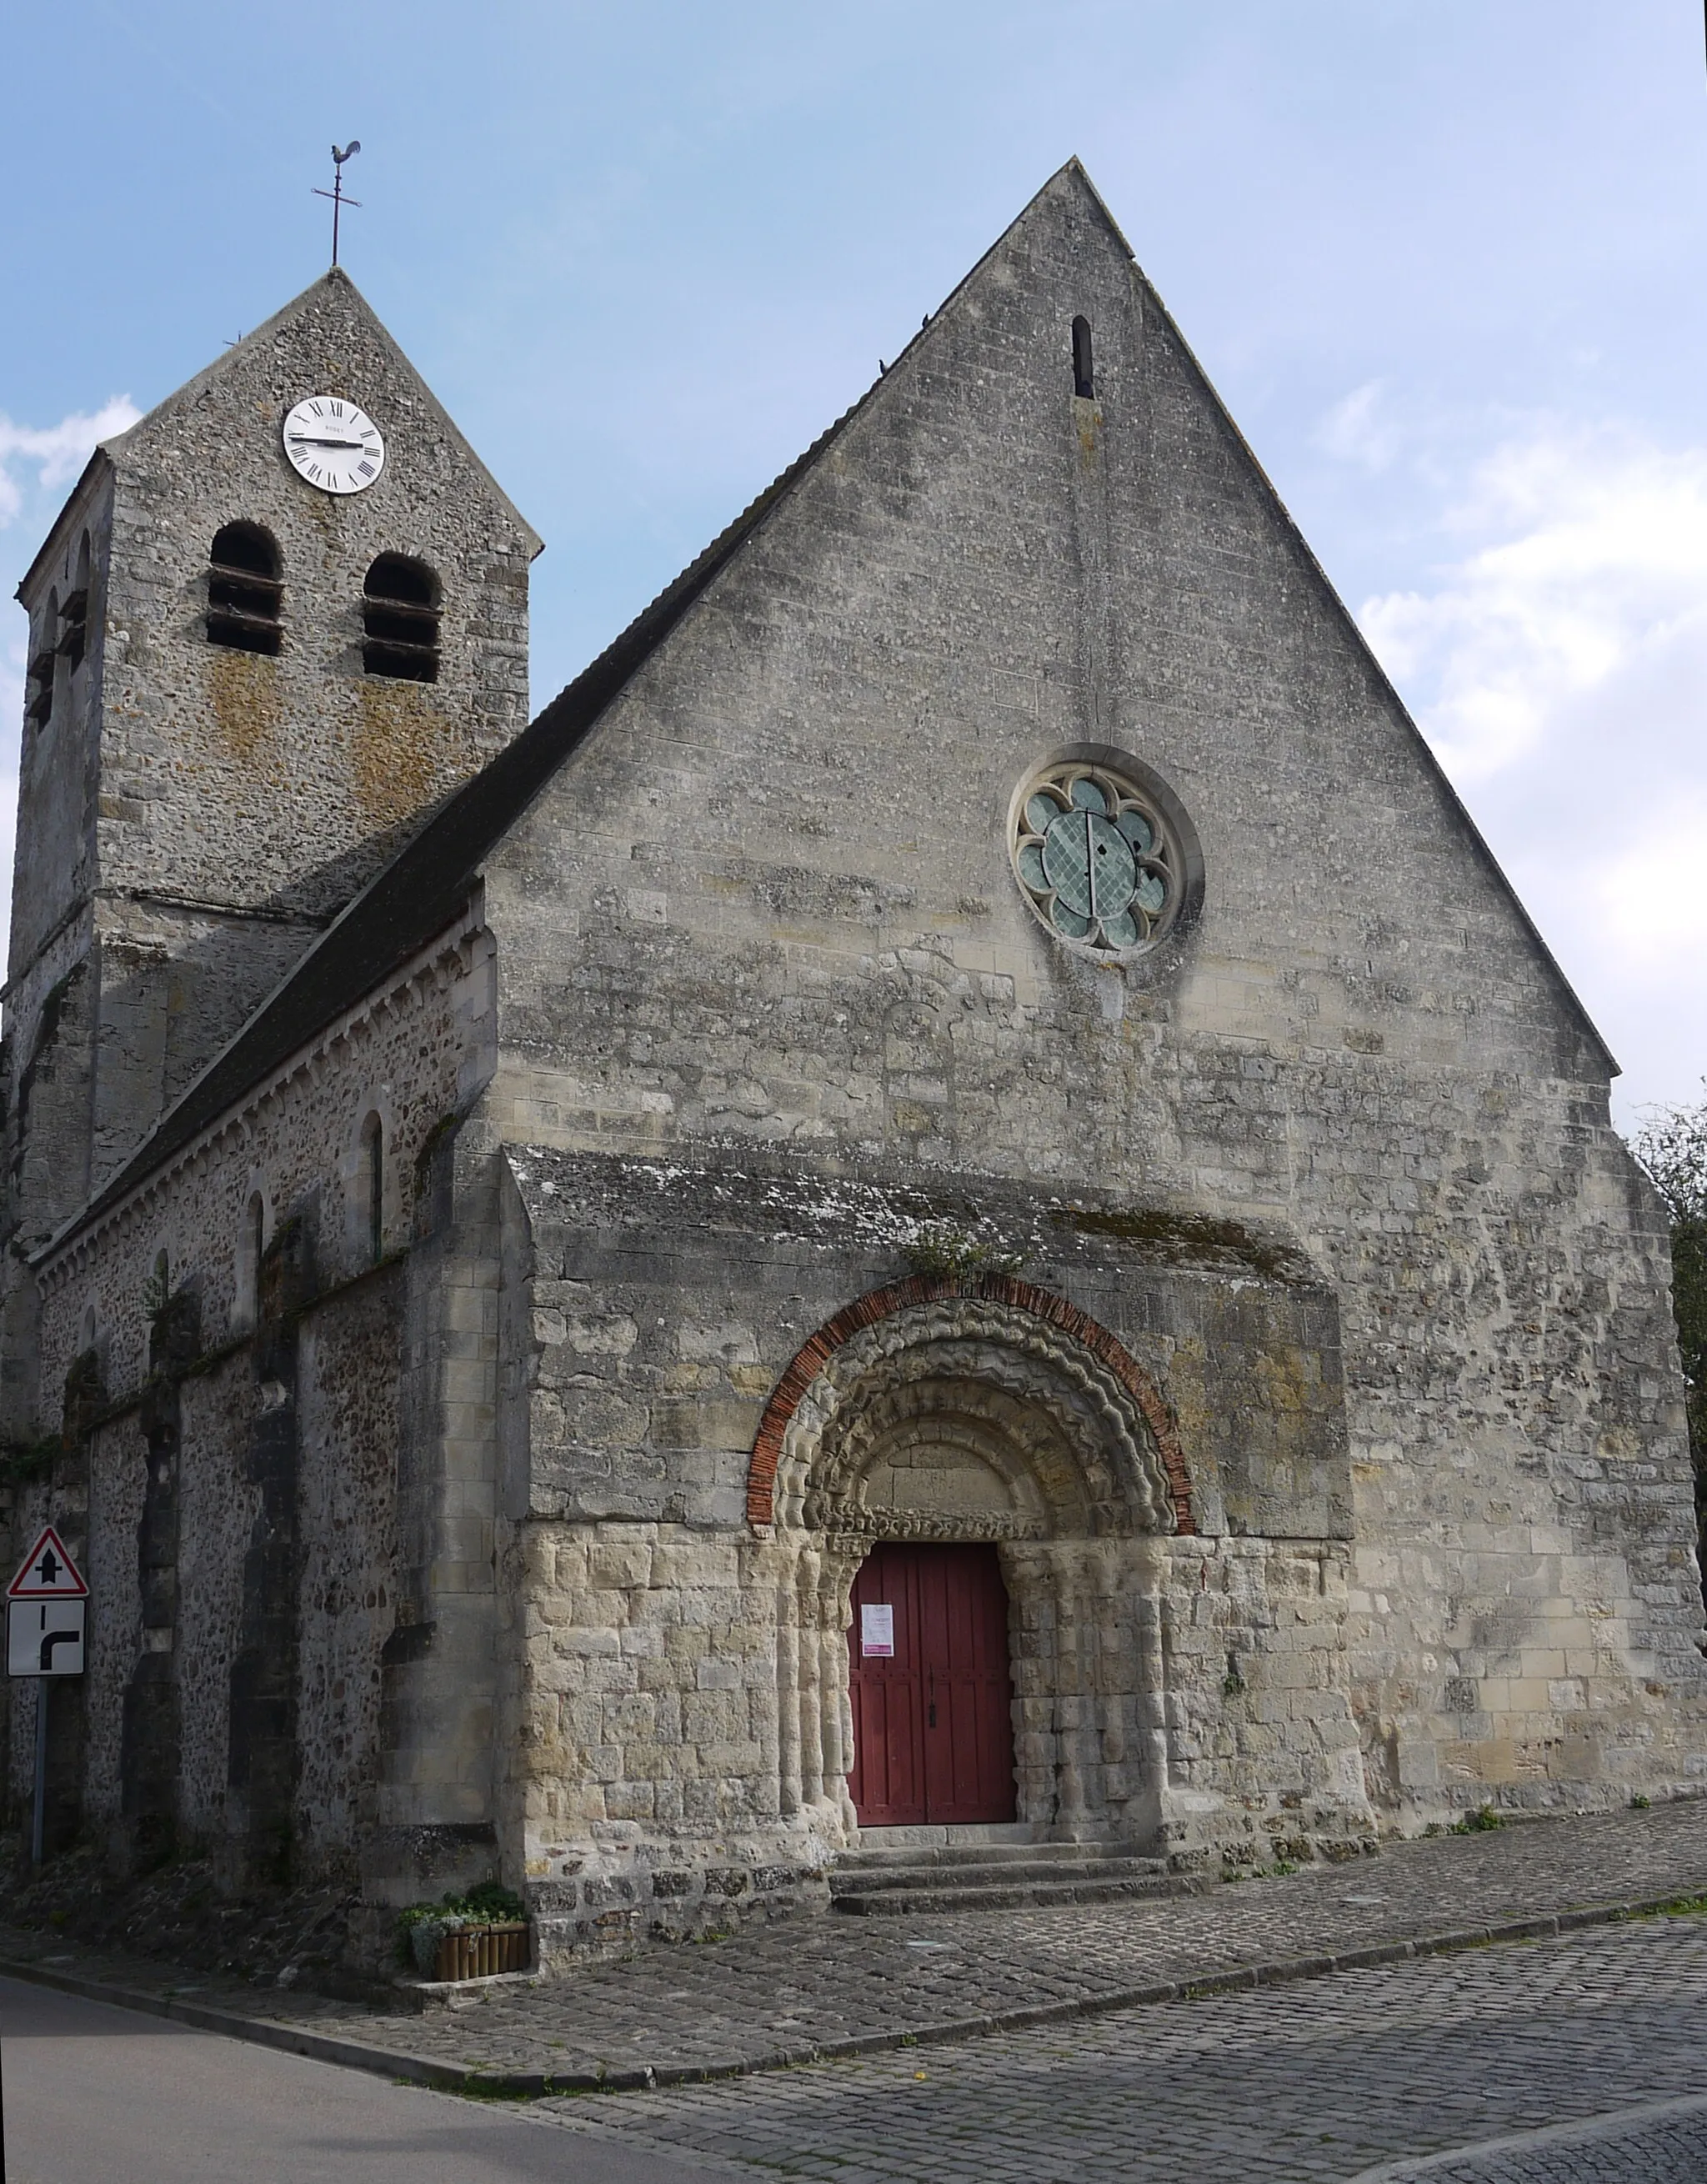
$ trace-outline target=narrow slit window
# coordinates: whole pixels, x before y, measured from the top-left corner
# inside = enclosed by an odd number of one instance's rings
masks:
[[[222,527],[214,540],[210,557],[207,632],[209,643],[270,656],[278,655],[281,647],[282,565],[277,544],[265,530],[255,524],[238,521]]]
[[[1091,325],[1087,319],[1081,315],[1075,318],[1072,324],[1072,354],[1076,396],[1086,399],[1094,398],[1094,380]]]
[[[376,560],[369,571],[364,589],[364,667],[365,673],[427,682],[438,680],[441,591],[435,573],[423,563],[402,555],[387,554]]]
[[[370,1116],[363,1129],[367,1251],[370,1263],[377,1265],[384,1255],[384,1157],[382,1126],[377,1116]]]
[[[264,1203],[259,1190],[251,1194],[246,1210],[241,1282],[241,1307],[250,1327],[259,1327],[262,1314],[261,1284],[264,1247]]]

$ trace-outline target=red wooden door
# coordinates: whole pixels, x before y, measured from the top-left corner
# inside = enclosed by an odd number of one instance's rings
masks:
[[[875,1547],[856,1578],[849,1638],[854,1750],[849,1784],[860,1822],[866,1825],[1010,1820],[1015,1814],[1007,1598],[994,1547],[894,1544]],[[887,1623],[893,1652],[881,1652]]]

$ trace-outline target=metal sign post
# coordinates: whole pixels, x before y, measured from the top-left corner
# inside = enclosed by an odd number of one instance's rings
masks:
[[[48,1739],[48,1685],[46,1677],[37,1679],[36,1708],[36,1744],[32,1794],[31,1864],[39,1869],[43,1860],[45,1816],[45,1792]]]
[[[7,1661],[8,1676],[36,1680],[36,1741],[31,1829],[31,1863],[38,1868],[43,1861],[49,1716],[48,1684],[54,1678],[84,1673],[88,1587],[52,1525],[43,1528],[7,1590]],[[4,2184],[3,2142],[0,2142],[0,2184]]]

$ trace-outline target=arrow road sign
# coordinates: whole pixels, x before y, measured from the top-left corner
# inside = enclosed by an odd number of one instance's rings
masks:
[[[87,1597],[88,1587],[52,1525],[44,1527],[7,1590],[8,1600],[81,1599]]]
[[[53,1677],[75,1675],[84,1673],[86,1601],[79,1596],[8,1602],[7,1615],[8,1674],[13,1677]]]

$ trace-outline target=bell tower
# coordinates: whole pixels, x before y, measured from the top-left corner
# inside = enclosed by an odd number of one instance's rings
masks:
[[[444,800],[517,733],[526,720],[528,571],[540,543],[343,272],[336,268],[128,431],[97,448],[18,591],[31,625],[4,1034],[4,1327],[0,1337],[0,1435],[31,1431],[33,1315],[25,1260],[116,1168],[338,912]]]

